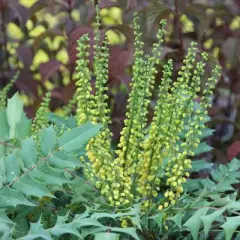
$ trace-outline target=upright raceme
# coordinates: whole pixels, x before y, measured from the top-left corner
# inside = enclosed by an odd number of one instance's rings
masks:
[[[110,122],[107,91],[109,50],[107,38],[102,37],[100,30],[99,8],[94,26],[94,46],[95,52],[94,56],[93,69],[89,69],[89,38],[86,34],[78,40],[78,56],[76,71],[78,80],[76,96],[77,102],[77,120],[79,124],[89,121],[103,125],[102,132],[88,143],[86,158],[82,159],[85,164],[85,174],[99,189],[109,204],[117,206],[141,200],[143,208],[149,208],[160,195],[164,196],[160,201],[159,209],[173,205],[183,191],[183,184],[189,175],[188,171],[191,166],[191,159],[199,142],[199,138],[202,133],[207,112],[207,107],[211,106],[211,95],[220,72],[219,65],[214,69],[212,77],[208,79],[203,91],[200,104],[196,104],[196,98],[200,92],[200,82],[203,75],[207,57],[206,53],[201,53],[201,59],[197,61],[197,48],[196,43],[192,43],[184,60],[176,80],[172,80],[173,64],[171,58],[163,67],[162,77],[157,101],[154,111],[154,116],[150,125],[148,127],[148,110],[156,75],[162,48],[162,44],[165,32],[164,28],[166,23],[163,19],[160,23],[161,26],[157,34],[157,42],[153,44],[153,49],[151,55],[144,54],[143,45],[137,13],[135,14],[133,23],[135,38],[135,62],[133,66],[133,78],[131,84],[131,91],[129,96],[126,117],[117,150],[113,152],[111,148],[111,133],[107,126]],[[91,76],[95,76],[95,94],[92,90]],[[181,139],[180,135],[185,135]]]

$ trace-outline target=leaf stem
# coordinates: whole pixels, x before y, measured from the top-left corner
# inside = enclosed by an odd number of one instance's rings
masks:
[[[34,165],[25,172],[20,175],[16,178],[11,181],[13,182],[11,182],[6,186],[9,187],[10,187],[22,177],[30,172],[34,169],[41,165],[43,163],[47,161],[47,160],[58,150],[54,151],[47,156],[41,159],[43,160],[39,161],[36,165]]]
[[[13,148],[19,148],[15,146],[7,143],[5,142],[1,142],[0,140],[0,145],[2,145]]]

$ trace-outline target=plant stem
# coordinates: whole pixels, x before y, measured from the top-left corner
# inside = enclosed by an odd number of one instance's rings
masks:
[[[3,146],[14,148],[19,148],[15,146],[7,143],[5,142],[1,142],[0,140],[0,145],[5,145]]]
[[[6,186],[9,187],[10,187],[22,177],[30,172],[34,169],[39,166],[43,163],[47,161],[57,150],[51,153],[47,156],[41,159],[41,161],[40,161],[35,165],[34,165],[25,172],[21,174],[21,175],[16,178],[11,181],[13,182],[11,182]]]

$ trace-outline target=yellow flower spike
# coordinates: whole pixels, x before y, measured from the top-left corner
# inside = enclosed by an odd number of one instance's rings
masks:
[[[46,116],[49,111],[49,105],[51,97],[51,93],[47,93],[43,99],[43,100],[40,105],[40,106],[37,111],[35,118],[34,118],[32,123],[31,130],[33,136],[36,137],[38,132],[43,128],[48,126],[48,124],[49,120],[48,120],[47,116]]]
[[[158,40],[153,46],[153,50],[151,55],[144,54],[137,14],[134,18],[135,50],[135,62],[133,68],[133,80],[131,84],[131,91],[129,96],[126,117],[117,149],[114,154],[111,148],[111,133],[108,127],[110,120],[110,111],[107,105],[108,99],[107,92],[109,47],[107,39],[100,39],[100,20],[99,9],[97,8],[97,16],[94,25],[94,54],[93,69],[89,70],[89,37],[85,35],[79,39],[77,48],[78,52],[77,58],[76,79],[77,90],[76,95],[77,106],[76,117],[79,124],[89,121],[100,124],[104,127],[99,134],[91,140],[87,146],[87,157],[81,159],[86,165],[85,175],[94,182],[101,193],[111,205],[116,206],[132,203],[134,200],[141,201],[148,199],[152,204],[160,191],[166,199],[164,204],[159,206],[159,210],[175,203],[183,191],[182,185],[189,176],[188,170],[191,166],[191,162],[188,158],[194,155],[194,150],[200,142],[199,138],[204,127],[202,123],[207,113],[207,109],[211,104],[211,97],[214,86],[220,73],[219,67],[214,68],[212,77],[206,82],[201,99],[201,110],[195,110],[194,102],[200,89],[200,82],[203,75],[207,57],[206,53],[201,54],[202,59],[196,62],[196,43],[192,43],[184,60],[176,81],[172,82],[173,65],[171,60],[164,64],[158,98],[151,125],[147,129],[147,122],[148,108],[155,82],[156,66],[159,62],[164,34],[165,21],[161,21],[161,28],[156,36]],[[187,126],[184,141],[179,146],[181,132],[185,129],[186,119],[190,119]],[[92,91],[91,79],[95,79],[94,85],[95,92]],[[147,200],[143,205],[147,209],[150,205]],[[166,186],[166,190],[160,189],[160,183]],[[162,164],[167,158],[167,166]],[[163,171],[165,176],[160,175]],[[115,153],[117,157],[113,158]],[[166,182],[162,181],[166,178]]]

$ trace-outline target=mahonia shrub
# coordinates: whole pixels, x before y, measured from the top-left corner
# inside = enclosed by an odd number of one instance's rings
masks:
[[[208,56],[203,52],[201,60],[196,60],[197,51],[196,44],[192,43],[176,80],[172,81],[173,64],[171,59],[164,65],[158,97],[153,118],[150,124],[147,124],[149,104],[165,31],[163,20],[157,36],[159,41],[154,44],[152,55],[144,55],[137,15],[134,19],[135,43],[135,61],[125,123],[117,150],[111,147],[111,133],[108,127],[110,120],[107,95],[108,59],[109,54],[107,38],[101,38],[98,14],[95,25],[95,52],[93,68],[89,68],[89,38],[86,34],[78,42],[78,58],[76,70],[77,79],[77,90],[69,104],[64,107],[64,116],[62,117],[50,112],[49,105],[51,93],[46,94],[33,120],[27,118],[23,110],[23,104],[17,92],[11,99],[7,99],[7,93],[18,77],[18,73],[13,79],[10,84],[0,91],[0,240],[14,239],[23,240],[43,239],[48,240],[54,239],[67,240],[73,239],[100,240],[105,239],[118,240],[133,239],[137,240],[178,239],[224,239],[228,240],[240,238],[239,230],[240,224],[240,205],[239,194],[235,186],[240,180],[240,160],[234,159],[226,165],[211,164],[202,159],[192,161],[192,157],[211,150],[204,140],[214,132],[204,126],[207,120],[207,109],[211,104],[211,96],[220,71],[218,66],[214,69],[201,94],[201,101],[195,101],[200,91],[200,82]],[[189,175],[203,170],[208,177],[191,179]],[[94,95],[90,81],[93,74],[96,78]],[[77,102],[76,116],[71,116],[71,110]]]
[[[106,91],[106,83],[108,79],[108,63],[109,51],[106,37],[101,44],[99,25],[99,15],[96,19],[94,45],[95,50],[93,72],[89,68],[89,36],[85,35],[78,40],[78,57],[76,70],[77,78],[77,113],[76,117],[79,124],[89,121],[103,125],[101,133],[90,141],[87,147],[87,154],[88,162],[82,159],[86,164],[85,174],[97,187],[110,205],[118,206],[142,201],[142,208],[151,208],[160,194],[164,195],[159,206],[159,210],[175,204],[183,190],[183,184],[189,176],[189,169],[191,169],[191,159],[194,155],[194,151],[198,146],[200,142],[199,138],[202,134],[207,116],[207,109],[211,104],[212,93],[220,73],[220,67],[216,66],[206,83],[202,92],[200,103],[194,103],[200,92],[200,85],[204,72],[204,68],[208,57],[206,52],[201,54],[201,59],[197,61],[197,44],[192,42],[176,80],[172,81],[173,64],[171,59],[164,65],[157,103],[155,107],[153,120],[148,128],[147,122],[148,118],[148,109],[157,71],[157,67],[160,63],[160,58],[165,32],[164,28],[166,23],[163,19],[160,23],[161,26],[157,34],[158,42],[154,43],[151,55],[144,54],[138,17],[136,14],[134,18],[135,50],[135,62],[133,66],[133,78],[131,84],[131,91],[128,102],[125,125],[122,131],[118,148],[115,152],[111,149],[111,134],[108,128],[110,122]],[[95,94],[92,94],[91,79],[93,74],[95,78]],[[180,140],[180,135],[184,130],[184,137]]]

